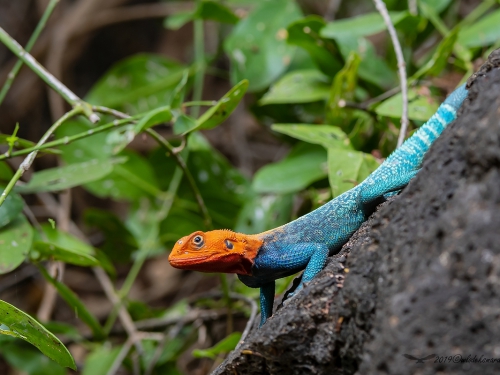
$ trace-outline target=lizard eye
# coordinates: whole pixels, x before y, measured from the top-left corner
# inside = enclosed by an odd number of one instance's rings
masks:
[[[203,237],[199,235],[198,235],[194,237],[192,241],[198,248],[202,247],[204,243]]]
[[[224,243],[227,248],[227,249],[232,250],[234,247],[233,243],[230,241],[226,239],[225,241],[224,239]]]

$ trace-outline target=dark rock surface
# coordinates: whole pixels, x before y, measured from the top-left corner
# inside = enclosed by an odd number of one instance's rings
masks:
[[[343,248],[339,256],[331,258],[326,267],[307,287],[276,313],[261,329],[253,331],[241,348],[231,354],[214,374],[489,374],[500,373],[500,68],[500,53],[496,52],[469,82],[470,97],[463,105],[459,119],[448,127],[426,156],[422,170],[401,194],[380,207]],[[498,359],[498,363],[463,363],[460,359]],[[433,357],[418,364],[416,358]]]

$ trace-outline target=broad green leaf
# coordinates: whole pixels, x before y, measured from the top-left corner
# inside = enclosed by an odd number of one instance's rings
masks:
[[[411,82],[426,74],[436,76],[440,74],[442,70],[446,67],[448,60],[453,50],[458,34],[458,29],[455,29],[445,37],[438,46],[436,50],[429,61],[416,72],[409,80]]]
[[[259,105],[289,103],[299,103],[310,102],[329,99],[330,86],[328,77],[316,70],[297,70],[286,74],[282,78],[272,85],[270,89],[262,98],[259,102]]]
[[[7,335],[23,339],[38,348],[42,353],[62,366],[71,368],[76,370],[76,366],[73,358],[67,349],[56,336],[51,333],[38,322],[27,314],[4,301],[0,301],[0,334]]]
[[[42,230],[47,242],[54,245],[77,253],[91,256],[95,255],[95,251],[93,247],[83,242],[76,237],[66,232],[61,231],[56,228],[54,228],[50,225],[45,223],[41,225]]]
[[[100,346],[95,349],[87,356],[83,369],[82,375],[107,375],[113,363],[117,357],[122,347],[111,348],[110,346],[105,344]]]
[[[210,108],[197,120],[195,128],[188,131],[214,128],[221,123],[233,112],[243,97],[248,87],[248,80],[243,80],[237,84],[218,101],[214,106]]]
[[[324,38],[320,36],[320,31],[325,25],[323,18],[313,15],[304,18],[294,22],[288,26],[288,43],[305,49],[322,72],[330,76],[334,76],[343,66],[342,59],[337,47],[333,41]]]
[[[239,21],[239,17],[234,14],[229,8],[220,3],[208,0],[203,0],[198,2],[197,3],[197,8],[191,11],[179,12],[167,18],[164,23],[165,27],[172,30],[176,30],[195,19],[199,19],[210,20],[222,23],[234,24]]]
[[[16,218],[17,218],[19,214],[22,210],[24,206],[24,202],[22,198],[16,193],[11,191],[8,195],[3,203],[0,207],[0,228],[4,227],[10,223]],[[0,194],[3,194],[5,189],[2,187],[0,187]]]
[[[164,23],[164,27],[171,30],[177,30],[179,29],[187,23],[192,21],[194,16],[194,12],[192,11],[182,11],[184,12],[179,12],[170,16],[165,19]]]
[[[135,134],[138,134],[153,126],[163,123],[169,122],[172,118],[172,114],[171,111],[170,106],[163,106],[165,107],[160,107],[153,110],[145,114],[137,123],[134,130]]]
[[[253,188],[256,192],[263,193],[272,193],[283,194],[296,192],[305,188],[314,182],[327,177],[327,156],[324,148],[303,143],[296,146],[286,158],[276,163],[266,165],[255,174],[253,182]]]
[[[218,2],[206,0],[201,0],[203,1],[198,2],[198,7],[194,16],[196,18],[215,21],[222,23],[235,24],[239,21],[239,17],[234,14],[231,9]]]
[[[337,196],[359,184],[373,171],[378,167],[378,163],[372,155],[352,150],[346,150],[330,148],[328,151],[328,160],[329,180],[332,191],[333,197]]]
[[[54,334],[58,335],[63,336],[70,339],[74,342],[80,342],[85,339],[79,331],[77,327],[69,323],[53,321],[50,321],[43,323],[44,327]]]
[[[338,148],[351,149],[350,142],[346,134],[339,127],[328,125],[322,125],[290,124],[275,124],[270,128],[275,131],[301,140],[310,143],[322,145],[326,148]]]
[[[15,338],[3,335],[0,335],[0,348],[1,355],[11,368],[17,370],[15,373],[21,373],[24,375],[66,375],[67,373],[66,368],[61,366],[43,354],[33,346],[23,341],[18,340]]]
[[[279,226],[289,222],[293,206],[293,194],[282,195],[274,194],[267,194],[265,195],[257,195],[246,202],[239,214],[237,220],[234,230],[238,232],[249,234],[259,233]]]
[[[121,127],[118,129],[109,131],[106,140],[107,144],[111,145],[113,154],[117,154],[123,150],[137,135],[149,128],[156,125],[168,122],[172,119],[172,113],[169,105],[168,106],[160,107],[139,115],[134,116],[139,118],[136,125],[131,124]]]
[[[203,358],[207,357],[208,358],[215,359],[219,354],[223,354],[228,353],[233,350],[237,345],[241,337],[241,333],[237,332],[234,332],[222,340],[214,346],[210,348],[206,349],[197,349],[193,350],[193,356],[197,358]]]
[[[413,120],[426,121],[437,111],[439,104],[434,97],[426,95],[421,95],[418,88],[410,88],[408,91],[409,106],[408,111],[409,118]],[[378,115],[399,118],[402,116],[402,95],[399,93],[388,99],[375,108],[375,111]]]
[[[321,30],[320,35],[327,38],[341,39],[344,38],[354,38],[372,35],[380,32],[386,30],[386,25],[381,15],[377,12],[375,13],[370,13],[350,18],[337,20],[330,22]],[[406,14],[406,12],[389,12],[389,15],[393,24],[397,24]]]
[[[139,54],[121,61],[116,64],[102,76],[100,80],[96,83],[86,97],[87,101],[94,104],[118,109],[130,114],[135,114],[149,111],[156,108],[169,105],[176,86],[183,78],[185,69],[182,65],[157,55],[147,54]]]
[[[436,13],[440,13],[450,4],[452,0],[419,0],[419,6],[423,3],[428,6],[433,8]]]
[[[97,259],[90,255],[69,249],[54,245],[53,244],[41,241],[35,241],[33,244],[33,249],[30,256],[36,260],[53,259],[63,261],[63,262],[80,266],[96,266],[100,264]]]
[[[294,1],[284,0],[275,0],[271,1],[261,1],[248,17],[239,22],[225,41],[224,48],[231,61],[231,81],[235,83],[247,78],[250,82],[249,91],[255,91],[262,90],[268,86],[284,72],[291,61],[296,47],[286,44],[287,34],[286,27],[292,22],[300,18],[302,13]]]
[[[327,105],[327,116],[331,119],[332,123],[337,124],[344,125],[348,123],[351,117],[352,113],[345,110],[345,102],[354,100],[355,92],[357,85],[357,75],[360,59],[356,52],[351,52],[349,56],[346,60],[346,64],[335,76],[330,92],[330,96]]]
[[[134,200],[142,197],[146,194],[153,195],[161,194],[158,188],[157,182],[150,164],[143,157],[132,151],[128,150],[124,150],[117,155],[127,157],[127,161],[122,164],[113,164],[113,171],[102,179],[84,185],[85,188],[97,196],[104,197],[112,197],[116,199],[121,199]],[[93,159],[97,159],[103,161],[110,159],[113,154],[113,145],[107,142],[108,132],[95,134],[91,137],[80,140],[61,147],[63,151],[62,159],[68,164],[80,163]],[[58,129],[57,134],[60,137],[69,136],[91,130],[93,126],[83,121],[69,121]]]
[[[84,217],[86,224],[92,227],[97,227],[104,236],[104,242],[100,247],[104,252],[112,261],[120,263],[130,262],[132,253],[139,247],[134,237],[117,216],[108,211],[98,209],[94,208],[86,209]]]
[[[55,287],[59,294],[71,308],[79,319],[89,326],[96,340],[103,339],[106,335],[96,317],[88,310],[83,302],[79,299],[77,295],[64,284],[56,280],[50,276],[43,266],[37,266],[45,279]]]
[[[372,83],[378,86],[378,87],[386,89],[391,88],[398,84],[398,79],[395,69],[397,68],[391,69],[386,61],[378,56],[372,43],[367,39],[362,37],[354,38],[346,37],[336,41],[342,54],[346,60],[352,52],[356,52],[361,59],[358,70],[359,77],[365,81]]]
[[[478,47],[484,47],[494,43],[500,39],[500,8],[471,25],[465,26],[459,33],[457,42],[462,45],[469,48]]]
[[[28,193],[54,191],[58,191],[78,186],[101,179],[111,173],[115,164],[125,163],[126,159],[122,157],[104,160],[93,159],[85,162],[72,164],[60,167],[47,169],[34,173],[31,179],[26,185],[16,188],[16,190],[24,194]]]
[[[183,113],[182,113],[177,116],[177,117],[173,127],[174,133],[175,134],[185,134],[190,132],[197,127],[197,121],[191,117]]]
[[[24,260],[28,254],[33,240],[33,230],[24,215],[19,214],[15,220],[8,225],[0,229],[0,275],[11,271],[18,267]]]

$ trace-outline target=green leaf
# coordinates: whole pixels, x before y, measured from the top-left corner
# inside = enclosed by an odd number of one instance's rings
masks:
[[[458,39],[458,43],[468,48],[483,47],[493,44],[500,39],[500,9],[497,9],[472,25],[466,26],[459,32]]]
[[[197,358],[208,358],[215,359],[219,354],[223,354],[228,353],[235,348],[239,341],[241,337],[241,333],[238,332],[234,332],[222,340],[214,346],[210,348],[206,349],[197,349],[193,350],[193,356]]]
[[[18,267],[25,259],[31,247],[33,236],[33,230],[24,215],[19,214],[16,219],[7,226],[0,229],[0,275],[11,271]]]
[[[413,120],[426,121],[437,111],[439,104],[433,97],[419,94],[419,88],[410,88],[408,91],[409,106],[408,111],[409,118]],[[402,95],[399,93],[381,103],[380,105],[375,108],[375,111],[378,115],[396,118],[401,118],[402,114]]]
[[[249,90],[254,91],[261,90],[268,86],[286,70],[292,59],[296,47],[286,44],[287,35],[286,26],[301,17],[301,12],[294,1],[284,0],[274,0],[272,1],[261,1],[248,17],[239,22],[225,41],[224,48],[231,61],[231,79],[233,83],[246,79],[250,81]]]
[[[112,348],[108,345],[101,345],[95,349],[87,356],[83,370],[82,375],[106,375],[110,369],[113,363],[119,354],[121,349],[121,347]]]
[[[345,110],[345,102],[354,100],[355,91],[357,86],[357,75],[360,59],[356,52],[351,52],[344,67],[337,74],[334,79],[330,92],[330,96],[327,104],[328,114],[329,117],[333,123],[342,125],[347,124],[351,117],[351,112]]]
[[[0,301],[0,333],[2,334],[20,338],[30,343],[39,349],[42,353],[62,366],[71,368],[76,370],[76,366],[73,358],[67,349],[56,336],[55,336],[34,319],[22,311],[4,301]]]
[[[351,149],[350,142],[346,134],[339,127],[328,125],[322,125],[290,124],[277,124],[272,125],[271,129],[278,132],[309,143],[322,145],[326,148],[338,148]]]
[[[239,21],[239,17],[234,14],[229,8],[225,6],[220,3],[213,1],[203,0],[198,3],[198,7],[194,17],[206,20],[210,20],[215,21],[222,23],[235,24]]]
[[[113,164],[113,171],[102,179],[85,184],[84,187],[96,196],[105,197],[111,197],[118,199],[136,200],[147,194],[154,195],[161,194],[151,166],[145,159],[134,152],[129,150],[124,150],[117,155],[126,157],[126,161],[122,164]],[[90,159],[97,159],[103,161],[110,159],[113,153],[113,145],[107,142],[108,132],[103,132],[61,147],[63,151],[63,160],[69,164],[85,162]],[[69,136],[91,130],[92,126],[85,122],[81,121],[69,121],[58,129],[57,134],[60,137]]]
[[[46,242],[59,247],[64,248],[77,253],[82,254],[93,256],[95,252],[93,247],[83,242],[76,237],[66,232],[61,231],[56,228],[54,228],[49,224],[42,224],[41,226],[43,233],[47,240]]]
[[[0,228],[4,227],[10,223],[16,218],[17,218],[19,214],[22,210],[24,206],[24,202],[22,198],[17,194],[11,191],[3,203],[0,207]],[[0,186],[0,195],[6,190]]]
[[[276,163],[266,165],[255,173],[252,187],[255,191],[261,193],[274,193],[283,194],[296,192],[305,188],[314,182],[322,179],[327,176],[327,167],[326,163],[327,157],[326,152],[323,147],[301,143],[295,147],[289,155],[284,159]]]
[[[419,5],[424,4],[429,7],[433,8],[435,12],[439,14],[440,13],[450,4],[452,0],[419,0]]]
[[[438,46],[436,50],[429,61],[416,72],[409,80],[410,82],[415,80],[426,74],[436,76],[440,74],[442,70],[447,66],[448,60],[452,53],[458,34],[458,29],[455,29],[445,37]]]
[[[13,373],[21,373],[27,375],[66,375],[67,373],[66,369],[44,355],[33,346],[23,341],[18,340],[12,337],[4,336],[0,336],[0,351],[3,358],[12,368],[18,370]]]
[[[332,191],[333,197],[337,196],[359,184],[372,172],[380,165],[372,155],[363,153],[358,151],[329,148],[328,151],[328,160],[329,180]]]
[[[214,106],[209,109],[197,120],[195,128],[188,131],[214,128],[221,123],[233,112],[243,97],[248,87],[248,80],[243,80],[237,84],[218,101]]]
[[[174,90],[173,95],[171,99],[170,106],[172,109],[176,109],[180,107],[181,107],[182,103],[184,100],[185,93],[187,88],[187,84],[189,76],[189,69],[185,69],[182,78],[177,85]]]
[[[386,30],[386,25],[381,15],[377,12],[375,13],[370,13],[350,18],[337,20],[330,22],[321,30],[320,35],[326,38],[342,39],[343,38],[354,38],[372,35],[380,32]],[[389,15],[393,24],[397,24],[406,14],[406,12],[389,12]]]
[[[36,260],[49,259],[53,259],[80,266],[95,266],[100,265],[96,258],[87,254],[76,251],[51,244],[46,242],[40,241],[35,241],[32,248],[36,251],[35,254],[32,250],[32,257],[36,257],[35,261]]]
[[[104,160],[93,159],[85,162],[72,164],[60,167],[47,169],[33,174],[29,182],[23,186],[16,187],[16,191],[26,194],[28,193],[54,191],[58,191],[78,186],[101,179],[111,173],[115,164],[125,163],[126,159],[122,157]]]
[[[360,37],[358,38],[347,38],[347,37],[336,41],[346,61],[351,53],[356,52],[361,59],[358,70],[359,77],[365,81],[372,83],[381,88],[386,89],[394,87],[399,82],[395,70],[391,69],[386,61],[378,56],[373,45],[368,39]]]
[[[337,47],[334,42],[320,36],[320,31],[325,25],[323,18],[314,15],[308,16],[292,23],[288,27],[288,43],[305,49],[322,72],[332,77],[342,68],[341,57]]]
[[[271,86],[270,90],[259,101],[259,105],[289,103],[303,103],[323,100],[327,100],[329,96],[330,86],[328,77],[316,70],[295,70],[285,75],[279,80]]]
[[[187,23],[192,21],[194,16],[194,11],[185,11],[183,12],[179,12],[170,16],[165,19],[164,23],[164,27],[171,30],[177,30],[179,29]]]
[[[135,134],[138,134],[153,126],[164,123],[168,122],[172,119],[172,115],[171,111],[170,106],[163,106],[165,107],[160,107],[146,113],[144,115],[137,123],[134,130]]]
[[[103,339],[106,335],[96,317],[88,310],[83,302],[79,299],[77,295],[64,284],[56,280],[50,276],[43,266],[37,266],[45,279],[55,287],[59,294],[73,310],[79,319],[89,326],[96,340]]]
[[[183,78],[185,69],[182,65],[157,55],[147,54],[140,54],[126,59],[116,64],[101,77],[86,97],[87,101],[93,104],[114,108],[132,114],[143,113],[156,108],[169,105],[177,85]]]
[[[282,195],[272,194],[257,195],[245,203],[238,216],[234,230],[238,232],[249,234],[260,233],[265,231],[285,224],[290,221],[293,205],[293,194]]]
[[[85,221],[89,226],[98,228],[104,236],[104,242],[100,247],[104,252],[112,261],[120,263],[130,262],[132,253],[139,247],[134,237],[117,216],[108,211],[92,208],[86,210],[84,215]]]
[[[177,116],[177,117],[173,127],[174,133],[174,134],[178,135],[179,134],[186,134],[192,131],[197,127],[197,121],[191,117],[183,113],[182,113]]]

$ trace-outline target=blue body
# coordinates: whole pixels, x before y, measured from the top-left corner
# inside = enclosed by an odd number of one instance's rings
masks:
[[[310,281],[324,266],[328,256],[337,253],[364,221],[371,212],[374,202],[388,194],[399,191],[413,178],[420,168],[425,153],[442,132],[456,117],[457,111],[468,94],[464,84],[453,92],[438,109],[436,113],[410,138],[399,148],[388,157],[383,164],[360,184],[317,209],[285,225],[257,235],[264,241],[256,257],[251,276],[239,275],[240,280],[248,286],[261,288],[261,325],[272,313],[274,294],[274,280],[290,275],[305,269],[301,283],[297,289],[301,289],[304,283]]]

